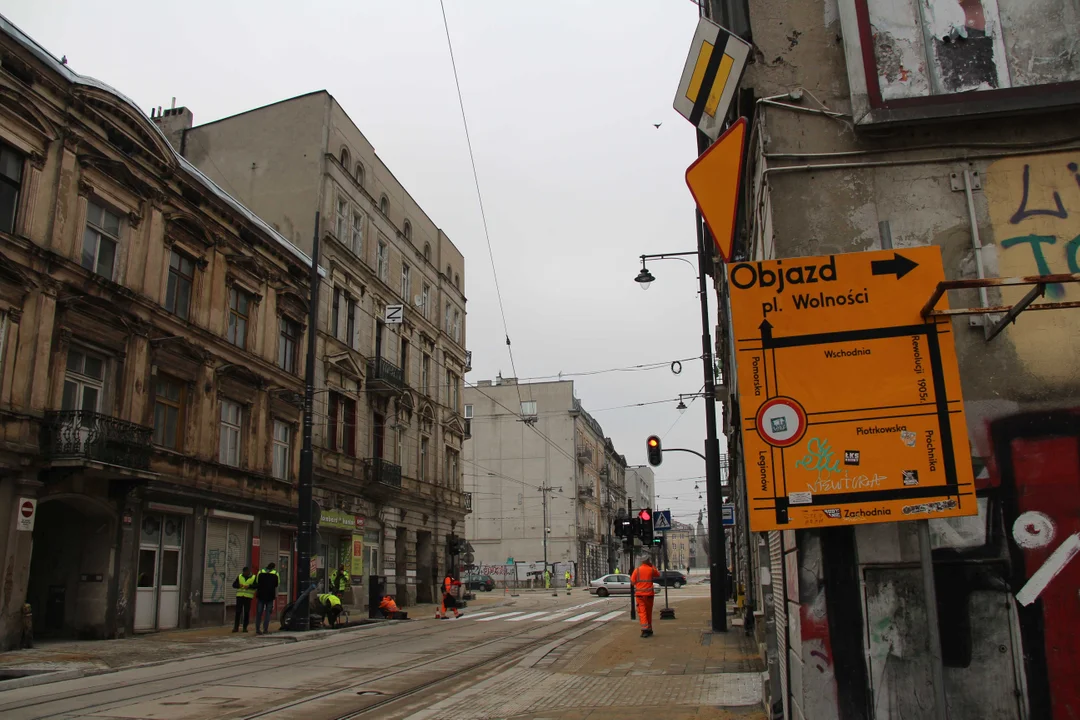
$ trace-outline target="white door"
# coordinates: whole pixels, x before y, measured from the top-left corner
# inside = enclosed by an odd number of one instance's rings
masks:
[[[158,598],[157,629],[162,630],[176,628],[179,623],[180,589],[183,527],[182,519],[175,516],[163,516],[161,544],[158,579]]]
[[[158,570],[158,546],[141,546],[139,552],[137,574],[137,588],[134,627],[135,631],[155,630],[155,614],[157,595],[156,579]]]

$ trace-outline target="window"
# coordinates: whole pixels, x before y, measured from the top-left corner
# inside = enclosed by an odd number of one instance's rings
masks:
[[[384,282],[388,280],[389,263],[387,243],[380,238],[378,245],[377,252],[377,274]]]
[[[459,389],[457,375],[447,369],[445,377],[447,388],[447,392],[446,396],[448,405],[456,412],[459,407]]]
[[[399,426],[396,433],[395,456],[394,462],[400,466],[404,464],[404,442],[405,432],[403,428]]]
[[[336,205],[336,215],[335,234],[339,241],[345,243],[348,238],[347,234],[348,224],[348,204],[345,200],[338,198]]]
[[[536,401],[521,401],[521,415],[527,417],[537,415],[537,405]]]
[[[445,275],[448,280],[452,277],[452,269],[451,265],[448,264],[446,267]]]
[[[471,419],[475,416],[473,414],[474,412],[474,406],[471,404],[465,404],[464,407],[464,419]]]
[[[454,281],[455,287],[459,290],[461,289],[461,285],[460,276],[457,272],[454,275]]]
[[[406,240],[411,240],[412,236],[412,228],[411,223],[406,219],[403,224],[403,234]]]
[[[409,341],[404,337],[402,337],[400,343],[399,361],[403,375],[403,379],[406,385],[408,384],[409,376],[409,367],[408,363],[409,359],[408,355],[409,349]]]
[[[444,317],[444,329],[447,334],[450,334],[452,326],[451,323],[451,307],[452,307],[450,303],[446,303]]]
[[[429,262],[431,261],[431,247],[430,243],[425,243],[423,253],[425,260]]]
[[[344,340],[350,347],[354,347],[356,336],[356,301],[346,295],[346,334]]]
[[[87,211],[87,224],[85,229],[81,262],[82,267],[112,280],[117,246],[119,242],[120,219],[118,214],[90,200]]]
[[[363,187],[365,180],[365,173],[364,166],[358,162],[355,168],[355,180],[359,186]]]
[[[194,262],[190,258],[175,251],[171,251],[165,307],[170,312],[185,320],[189,318],[194,274]]]
[[[423,481],[427,481],[428,469],[429,438],[425,436],[421,436],[419,450],[418,475],[419,480]]]
[[[291,445],[293,430],[290,424],[274,419],[273,424],[272,453],[272,474],[274,478],[286,481],[290,479],[291,461]]]
[[[249,316],[252,299],[250,295],[242,290],[234,287],[229,289],[229,313],[227,331],[227,337],[228,341],[240,348],[246,348],[246,337],[248,326]]]
[[[379,202],[379,210],[384,216],[388,216],[389,207],[389,203],[388,199],[386,195],[382,195]]]
[[[363,250],[363,230],[364,216],[358,212],[353,215],[352,234],[352,251],[358,256],[362,256]]]
[[[459,485],[458,480],[458,453],[451,448],[447,448],[445,457],[444,474],[446,485],[451,488],[455,488]]]
[[[224,464],[235,467],[240,466],[240,451],[242,408],[238,403],[228,400],[223,400],[221,405],[219,453],[219,461]]]
[[[412,300],[410,296],[411,290],[411,284],[410,269],[407,264],[403,263],[401,271],[401,295],[404,300],[406,305],[410,304]]]
[[[453,312],[453,317],[452,336],[455,341],[460,342],[461,338],[461,318],[460,313],[456,308]]]
[[[344,168],[348,168],[350,161],[350,155],[348,149],[342,146],[340,153],[339,158],[341,164]]]
[[[421,375],[421,389],[425,394],[429,394],[430,367],[431,363],[431,359],[429,355],[425,353],[422,358]]]
[[[340,339],[340,302],[342,292],[340,288],[334,288],[332,298],[331,325],[331,334],[336,338]]]
[[[427,319],[429,318],[429,309],[430,287],[429,283],[423,282],[422,287],[420,307],[422,315]]]
[[[356,457],[356,401],[340,393],[331,392],[329,398],[328,438],[327,439],[328,445],[331,450],[339,451],[351,457]]]
[[[100,405],[103,389],[105,370],[105,358],[76,349],[70,349],[68,353],[61,408],[65,411],[82,411],[95,413],[100,411]]]
[[[181,381],[165,376],[158,376],[155,387],[154,430],[153,439],[155,444],[174,450],[182,450],[186,389]]]
[[[0,231],[14,233],[16,216],[21,186],[21,175],[24,163],[24,157],[6,145],[0,144]]]
[[[297,373],[297,353],[301,330],[299,324],[286,317],[279,317],[279,338],[277,366],[290,373]]]

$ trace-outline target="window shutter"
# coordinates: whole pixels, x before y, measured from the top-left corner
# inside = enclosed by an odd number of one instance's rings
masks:
[[[208,518],[206,530],[206,545],[204,559],[202,595],[202,602],[207,603],[226,602],[227,589],[231,586],[231,579],[228,575],[226,556],[226,552],[228,536],[228,523],[223,520]]]
[[[226,558],[226,565],[229,579],[239,575],[243,567],[249,563],[251,540],[251,524],[244,522],[232,520],[228,522],[228,540]]]

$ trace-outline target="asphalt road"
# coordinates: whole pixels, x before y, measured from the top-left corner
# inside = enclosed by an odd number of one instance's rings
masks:
[[[341,631],[318,640],[256,648],[223,655],[190,659],[8,691],[0,694],[0,716],[8,720],[47,718],[110,718],[167,720],[251,718],[265,717],[322,720],[375,717],[387,719],[408,717],[510,666],[529,667],[565,643],[597,633],[611,623],[630,623],[627,597],[599,599],[578,589],[571,595],[523,594],[508,608],[467,610],[462,618],[441,621],[428,618]]]

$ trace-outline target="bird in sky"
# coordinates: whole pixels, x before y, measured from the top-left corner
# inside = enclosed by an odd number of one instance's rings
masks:
[[[662,125],[662,121],[661,123],[655,123],[653,124],[654,128],[660,129],[658,128]]]

